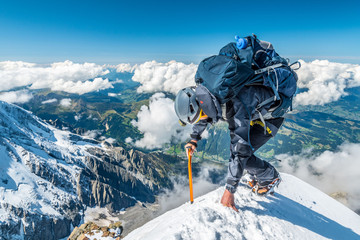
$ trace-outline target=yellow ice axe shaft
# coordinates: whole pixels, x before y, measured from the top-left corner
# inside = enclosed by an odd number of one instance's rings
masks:
[[[191,163],[192,157],[190,153],[190,151],[188,151],[188,169],[189,181],[190,197],[190,202],[192,205],[193,201],[193,192],[192,177],[192,170]]]

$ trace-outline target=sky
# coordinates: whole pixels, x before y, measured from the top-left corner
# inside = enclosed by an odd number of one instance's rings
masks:
[[[360,63],[360,3],[354,0],[336,1],[233,1],[229,0],[217,1],[210,0],[204,1],[132,1],[110,0],[44,1],[40,0],[26,1],[1,1],[0,14],[0,61],[24,61],[38,63],[49,63],[57,61],[92,62],[102,64],[107,63],[114,64],[126,62],[133,63],[140,63],[151,60],[162,62],[173,60],[196,64],[206,57],[217,53],[222,46],[233,40],[235,35],[245,36],[255,33],[259,38],[272,42],[280,54],[295,60],[300,58],[305,60],[326,59],[339,62]]]

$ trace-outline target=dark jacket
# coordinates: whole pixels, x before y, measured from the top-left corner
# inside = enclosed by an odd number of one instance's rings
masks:
[[[273,91],[269,88],[259,85],[247,86],[242,89],[239,94],[226,103],[226,106],[221,106],[214,96],[203,86],[199,85],[196,89],[196,96],[199,103],[204,112],[209,118],[205,120],[201,120],[193,126],[193,131],[190,138],[197,140],[201,140],[201,136],[208,124],[212,124],[218,121],[227,121],[229,125],[231,144],[230,148],[231,152],[229,163],[229,169],[227,179],[227,184],[236,188],[245,168],[254,174],[261,176],[264,182],[271,180],[277,173],[275,169],[268,163],[254,156],[253,153],[267,141],[276,134],[283,121],[283,118],[265,120],[265,129],[263,126],[254,128],[254,123],[261,123],[259,116],[259,111],[264,115],[274,102],[265,105],[257,110],[257,106],[274,95]],[[249,164],[253,165],[247,169]]]
[[[263,86],[257,85],[244,87],[233,99],[227,102],[225,106],[221,106],[214,96],[203,86],[200,85],[196,87],[196,96],[199,103],[204,112],[210,119],[205,120],[201,120],[197,123],[193,125],[193,132],[191,135],[191,139],[197,140],[201,140],[201,135],[209,124],[213,124],[219,121],[227,121],[229,124],[229,120],[236,116],[235,122],[242,122],[241,126],[250,127],[250,120],[259,120],[259,114],[256,108],[258,104],[271,97],[275,95],[274,94],[271,89]],[[270,103],[258,109],[264,116],[273,103]],[[275,135],[278,129],[278,128],[267,122],[266,124]]]

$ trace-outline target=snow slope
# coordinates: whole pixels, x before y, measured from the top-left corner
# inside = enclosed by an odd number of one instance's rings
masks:
[[[76,179],[78,176],[78,172],[83,164],[83,158],[93,156],[87,152],[87,148],[101,148],[101,144],[95,144],[94,140],[82,138],[65,131],[59,130],[43,122],[38,118],[29,112],[14,105],[3,102],[0,102],[0,175],[1,180],[0,185],[0,203],[6,202],[16,207],[27,208],[31,205],[39,214],[61,216],[60,210],[53,206],[58,206],[66,199],[76,199],[76,188]],[[45,166],[50,176],[48,180],[40,177],[36,174],[39,170],[41,166]],[[58,178],[63,178],[58,181],[68,180],[71,184],[64,184],[61,188],[52,184]]]
[[[0,235],[0,239],[21,239],[29,237],[35,238],[41,236],[49,239],[58,238],[70,231],[70,224],[80,221],[80,211],[82,206],[78,199],[77,189],[79,173],[85,166],[84,158],[93,156],[88,152],[88,148],[103,148],[92,139],[86,139],[68,132],[58,130],[42,121],[31,113],[14,105],[0,101]]]
[[[360,239],[360,216],[343,205],[317,189],[295,177],[287,174],[282,174],[283,181],[280,185],[275,195],[265,198],[251,193],[248,187],[240,185],[235,195],[235,204],[239,209],[239,213],[222,206],[219,201],[224,191],[223,187],[196,199],[192,205],[187,203],[162,215],[127,235],[124,240],[169,240],[204,239],[208,240],[215,239],[253,239],[257,240],[268,239],[284,240],[293,239],[330,239],[353,240]]]

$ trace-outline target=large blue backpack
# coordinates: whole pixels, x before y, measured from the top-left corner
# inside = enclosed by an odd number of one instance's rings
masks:
[[[271,118],[282,117],[287,111],[291,110],[293,97],[296,91],[297,75],[292,69],[287,60],[278,55],[270,43],[258,39],[255,35],[244,38],[236,38],[242,40],[242,46],[239,41],[230,43],[223,47],[218,54],[205,59],[200,63],[195,76],[195,82],[206,87],[218,100],[222,104],[227,102],[237,95],[244,86],[256,84],[260,84],[270,88],[274,91],[274,97],[266,100],[257,106],[258,109],[272,102],[279,103],[265,116],[260,116],[267,119]]]

